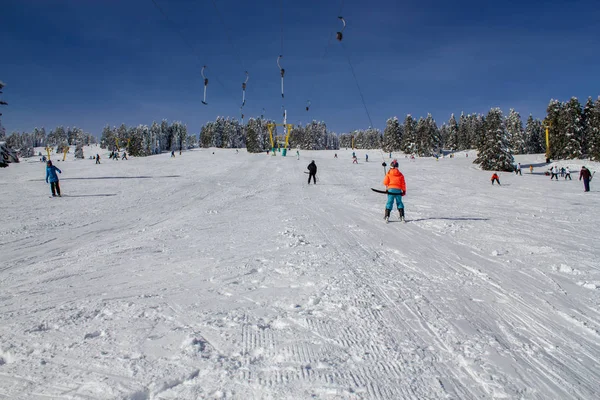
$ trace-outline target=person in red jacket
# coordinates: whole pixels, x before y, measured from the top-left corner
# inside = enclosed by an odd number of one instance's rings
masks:
[[[491,179],[492,184],[493,186],[494,182],[497,182],[499,186],[500,184],[499,177],[497,173],[494,173],[491,178]]]
[[[406,185],[404,176],[398,169],[398,162],[395,158],[390,164],[390,169],[386,175],[383,182],[387,189],[388,195],[388,199],[386,205],[384,218],[388,223],[390,215],[395,200],[399,213],[399,217],[401,221],[406,222],[402,198],[406,193]]]

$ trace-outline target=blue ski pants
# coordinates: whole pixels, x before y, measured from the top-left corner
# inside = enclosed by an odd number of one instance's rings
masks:
[[[401,192],[403,192],[399,189],[388,189],[388,199],[386,205],[386,209],[391,210],[393,209],[394,201],[395,201],[398,209],[403,209],[404,207],[402,200]]]

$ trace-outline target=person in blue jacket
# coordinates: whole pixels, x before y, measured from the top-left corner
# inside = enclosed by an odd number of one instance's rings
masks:
[[[50,183],[51,187],[52,195],[54,198],[58,193],[58,196],[61,196],[58,176],[57,177],[56,170],[58,173],[62,173],[60,169],[53,165],[50,159],[47,163],[46,174],[46,183]]]

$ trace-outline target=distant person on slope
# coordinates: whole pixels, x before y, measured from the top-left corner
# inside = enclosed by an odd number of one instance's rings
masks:
[[[499,186],[500,184],[499,177],[497,173],[494,173],[491,178],[492,186],[496,180]]]
[[[96,164],[100,164],[100,157],[98,153],[96,156]]]
[[[402,196],[406,195],[406,187],[404,175],[398,170],[398,162],[395,158],[390,164],[390,169],[386,175],[383,182],[387,189],[388,193],[388,197],[386,205],[384,218],[387,224],[389,220],[391,211],[392,211],[395,200],[399,215],[400,221],[406,222],[405,218],[404,207],[402,200]]]
[[[521,168],[521,164],[519,163],[518,162],[515,172],[516,175],[522,175]]]
[[[312,176],[313,182],[315,185],[316,183],[316,179],[317,167],[314,160],[312,160],[310,164],[306,167],[309,171],[308,184],[310,184],[311,178]]]
[[[530,174],[534,173],[533,172],[533,168],[534,169],[533,165],[531,165],[529,166]]]
[[[61,196],[59,183],[59,179],[56,173],[57,170],[59,174],[63,172],[51,163],[50,159],[47,163],[46,174],[46,183],[50,183],[51,187],[52,196],[54,197],[58,194],[59,198]]]
[[[565,169],[565,175],[564,179],[567,180],[567,178],[570,180],[572,180],[570,170],[568,166]]]
[[[590,187],[589,183],[592,178],[592,175],[590,171],[584,166],[582,166],[580,173],[579,179],[580,181],[583,179],[584,186],[584,190],[585,192],[589,192],[590,191]]]

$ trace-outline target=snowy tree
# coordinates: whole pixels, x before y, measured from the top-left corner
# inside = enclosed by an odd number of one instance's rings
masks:
[[[83,145],[83,141],[76,143],[75,154],[75,158],[78,159],[84,159]]]
[[[593,113],[594,107],[594,102],[592,97],[588,97],[586,104],[583,109],[582,122],[582,135],[581,142],[582,146],[581,151],[584,156],[589,154],[590,128],[589,120],[590,120]]]
[[[100,142],[100,147],[104,149],[108,149],[112,150],[113,149],[113,145],[115,142],[115,129],[110,127],[109,125],[106,125],[103,129]]]
[[[512,155],[509,140],[504,123],[502,112],[498,107],[490,110],[485,120],[485,124],[486,136],[484,146],[478,151],[478,156],[474,162],[475,164],[479,164],[483,170],[506,171],[510,172],[514,170],[514,159]]]
[[[527,121],[524,136],[524,154],[532,154],[543,153],[545,150],[545,144],[543,131],[541,121],[534,119],[531,113]]]
[[[520,114],[513,109],[510,109],[509,115],[506,118],[506,128],[510,141],[511,147],[513,154],[523,154],[525,149],[525,141],[523,128],[521,119]]]
[[[388,152],[397,151],[401,149],[402,137],[403,135],[402,128],[397,117],[393,117],[388,119],[384,131],[382,143],[382,147],[383,151]]]
[[[563,104],[557,100],[552,99],[547,108],[547,114],[543,124],[544,128],[548,127],[549,135],[549,148],[546,149],[546,157],[551,159],[556,158],[560,158],[560,154],[561,150],[564,146],[564,136],[562,136],[560,132],[564,132],[564,125],[561,116],[563,107]]]
[[[2,125],[1,118],[0,119],[0,141],[4,141],[6,136],[5,128]],[[5,85],[4,82],[0,81],[0,94],[4,93],[2,91]],[[0,105],[8,105],[8,103],[2,100],[0,100]],[[2,115],[2,113],[0,111],[0,118]]]
[[[448,122],[447,127],[447,137],[445,145],[446,148],[451,151],[455,151],[458,150],[458,128],[459,130],[458,124],[455,118],[454,114],[452,114]]]
[[[600,97],[598,97],[589,113],[587,118],[586,123],[587,130],[586,137],[588,144],[588,153],[591,159],[596,161],[600,161]]]
[[[469,123],[468,118],[463,111],[459,119],[457,135],[456,144],[456,148],[459,150],[465,150],[469,149],[470,145],[469,130]]]
[[[559,158],[570,159],[581,158],[581,141],[583,128],[582,123],[582,111],[581,106],[577,98],[573,97],[570,101],[563,106],[560,116],[561,120],[561,125],[564,129],[563,133],[564,137],[562,141],[563,146],[558,151]]]
[[[480,114],[475,115],[469,115],[470,126],[469,133],[470,139],[470,143],[469,148],[474,148],[479,149],[484,145],[485,139],[485,117]]]
[[[401,149],[405,154],[411,154],[415,152],[417,147],[417,123],[410,114],[406,116],[404,123],[404,130]]]

